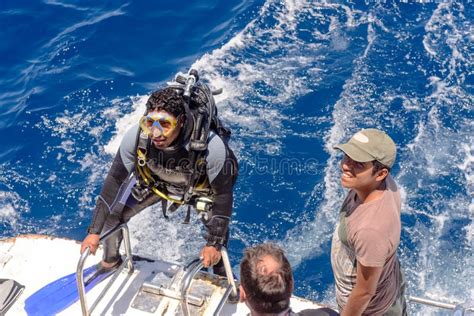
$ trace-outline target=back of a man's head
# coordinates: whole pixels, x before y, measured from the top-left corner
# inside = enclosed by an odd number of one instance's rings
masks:
[[[240,267],[241,285],[244,291],[244,295],[248,305],[252,312],[260,314],[278,314],[288,309],[293,288],[293,279],[292,270],[289,262],[280,248],[275,245],[269,243],[265,243],[251,248],[246,249]]]

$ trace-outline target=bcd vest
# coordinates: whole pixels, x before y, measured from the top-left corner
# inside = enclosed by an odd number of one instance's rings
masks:
[[[156,194],[162,198],[162,207],[164,215],[167,219],[166,211],[175,211],[179,206],[184,204],[197,207],[198,199],[203,198],[209,205],[203,206],[199,204],[203,209],[200,211],[208,211],[212,204],[212,193],[206,171],[206,161],[204,155],[197,157],[194,167],[190,157],[191,153],[184,144],[179,146],[175,150],[164,151],[154,148],[148,136],[139,130],[137,137],[136,156],[136,184],[132,191],[133,196],[140,202],[149,194]],[[192,183],[193,175],[193,171],[198,173],[196,183]],[[186,193],[189,188],[193,189],[186,200]],[[186,216],[185,222],[189,221],[190,207]],[[172,203],[168,209],[168,202]]]

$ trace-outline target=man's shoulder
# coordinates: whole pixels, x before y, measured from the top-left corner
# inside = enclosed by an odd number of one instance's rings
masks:
[[[209,134],[207,142],[208,144],[208,146],[212,144],[214,145],[219,144],[219,146],[225,146],[225,144],[221,137],[213,131],[212,130]]]
[[[208,140],[208,144],[207,157],[213,157],[217,159],[225,159],[226,155],[226,145],[219,135],[218,135],[213,132],[210,132]]]
[[[121,146],[128,146],[126,147],[134,146],[137,138],[138,128],[139,130],[139,126],[138,124],[134,124],[125,132],[123,137],[122,139]]]
[[[130,172],[133,170],[135,161],[135,155],[136,147],[135,149],[136,144],[138,129],[138,123],[129,128],[125,133],[122,139],[119,150],[122,160],[128,171]]]

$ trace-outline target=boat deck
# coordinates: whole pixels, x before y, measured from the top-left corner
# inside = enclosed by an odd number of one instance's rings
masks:
[[[78,265],[80,245],[77,241],[40,235],[24,235],[4,240],[0,240],[0,260],[1,278],[11,278],[25,286],[25,290],[8,312],[8,315],[26,315],[24,308],[25,300],[32,294],[51,282],[76,271]],[[109,289],[92,311],[92,315],[184,315],[182,304],[178,291],[174,291],[162,286],[172,284],[183,271],[184,265],[177,263],[134,258],[134,271],[130,274],[126,267],[121,271]],[[194,278],[188,293],[189,299],[188,310],[190,315],[214,315],[227,289],[227,280],[204,272],[198,272]],[[226,303],[221,308],[219,315],[246,315],[250,312],[244,303]],[[291,302],[292,310],[297,311],[308,309],[321,309],[321,315],[327,315],[324,311],[325,307],[297,297],[293,297]],[[90,290],[86,295],[87,306],[90,308],[106,286],[109,280],[105,280]],[[63,311],[58,315],[82,315],[80,299]],[[102,250],[100,247],[96,256],[90,256],[85,264],[85,268],[91,266],[99,261],[102,255]]]

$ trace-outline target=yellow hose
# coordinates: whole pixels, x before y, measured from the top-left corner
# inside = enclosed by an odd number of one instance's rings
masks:
[[[138,164],[137,169],[141,177],[148,186],[150,186],[150,183],[149,179],[153,179],[148,169],[139,165]],[[173,203],[179,204],[181,205],[185,203],[183,201],[174,199],[170,197],[156,188],[155,186],[152,186],[151,189],[156,195]],[[137,150],[137,153],[140,158],[146,158],[144,154],[139,150]]]

